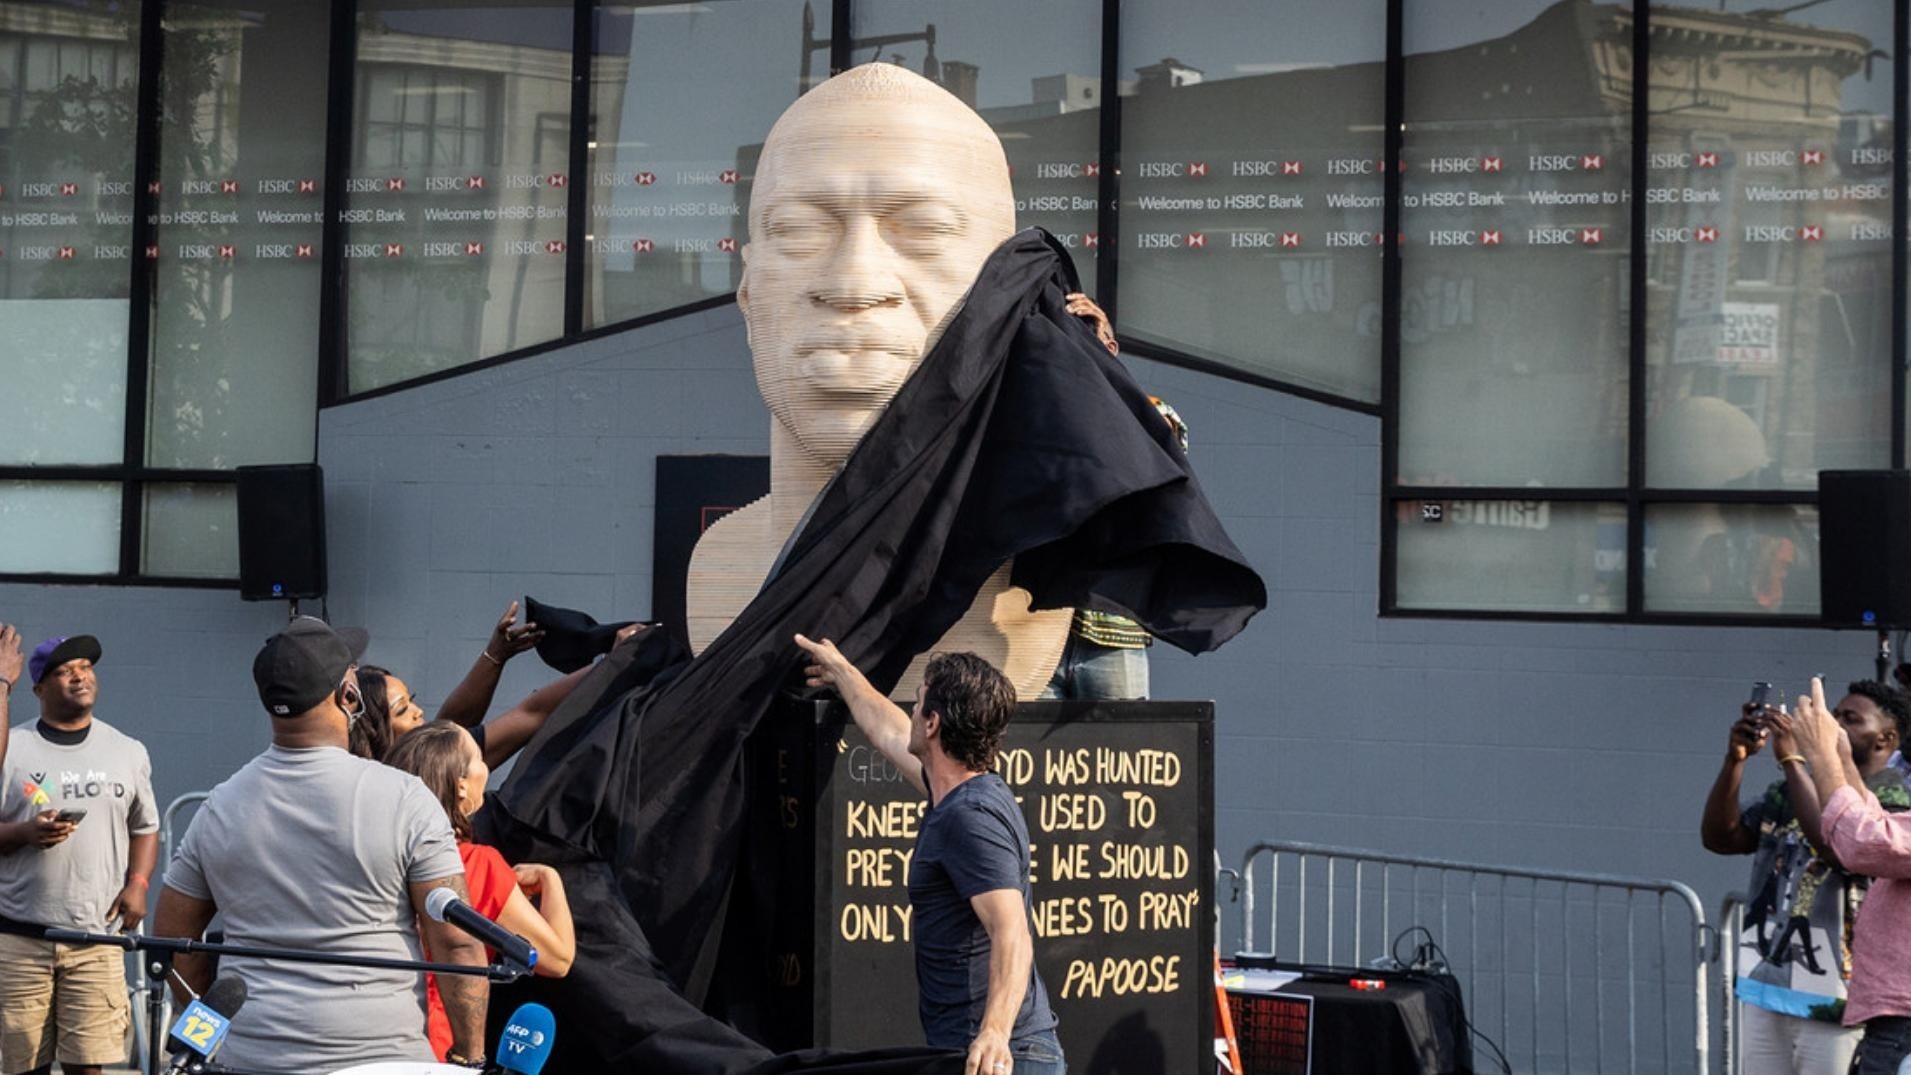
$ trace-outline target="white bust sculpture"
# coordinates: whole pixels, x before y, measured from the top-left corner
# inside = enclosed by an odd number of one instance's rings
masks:
[[[823,83],[787,109],[767,137],[754,181],[743,277],[736,298],[745,316],[758,386],[771,412],[771,492],[713,524],[693,551],[687,582],[687,623],[692,648],[701,652],[756,594],[781,548],[810,505],[940,335],[990,253],[1016,230],[1007,159],[994,133],[976,113],[942,88],[900,67],[877,63],[854,68]],[[1009,585],[1006,566],[987,581],[972,608],[935,648],[973,650],[1003,670],[1025,700],[1039,694],[1062,656],[1071,610],[1030,613],[1028,592]],[[901,681],[914,684],[920,676],[921,657]]]

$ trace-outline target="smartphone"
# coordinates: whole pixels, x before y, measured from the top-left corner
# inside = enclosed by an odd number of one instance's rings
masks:
[[[62,823],[79,823],[87,814],[86,808],[67,808],[59,811],[56,815],[56,820]]]
[[[1769,702],[1772,684],[1765,681],[1758,681],[1753,684],[1748,704],[1755,714],[1769,707]]]

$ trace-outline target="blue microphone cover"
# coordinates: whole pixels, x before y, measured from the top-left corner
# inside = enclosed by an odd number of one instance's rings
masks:
[[[526,1003],[515,1010],[502,1033],[493,1060],[502,1070],[529,1075],[539,1075],[551,1055],[555,1031],[554,1016],[547,1007],[534,1003]]]

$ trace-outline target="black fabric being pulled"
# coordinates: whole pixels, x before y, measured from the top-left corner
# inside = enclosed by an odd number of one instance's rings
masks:
[[[963,307],[824,492],[776,573],[729,627],[695,660],[677,664],[666,632],[648,632],[600,663],[534,739],[481,819],[481,835],[513,860],[558,863],[570,885],[580,953],[568,979],[535,987],[558,1014],[561,1070],[732,1072],[778,1061],[700,1013],[672,989],[690,982],[730,890],[746,804],[744,743],[801,667],[793,633],[832,639],[884,692],[967,611],[989,574],[1013,557],[1013,576],[1043,608],[1086,606],[1127,613],[1164,640],[1195,653],[1212,649],[1236,634],[1265,603],[1264,585],[1225,534],[1167,427],[1145,394],[1065,304],[1078,285],[1068,255],[1045,233],[1029,229],[1011,238],[987,260]],[[801,1071],[929,1071],[917,1052],[898,1058],[803,1058]]]

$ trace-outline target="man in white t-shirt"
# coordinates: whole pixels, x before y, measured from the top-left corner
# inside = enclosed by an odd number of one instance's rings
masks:
[[[0,915],[19,923],[92,931],[133,930],[145,916],[149,880],[157,854],[158,816],[146,747],[94,716],[101,645],[92,635],[50,638],[35,649],[26,667],[39,701],[40,719],[13,728],[0,778]],[[30,935],[0,933],[0,1070],[7,1075],[48,1072],[56,1058],[68,1075],[90,1075],[125,1059],[129,1011],[123,952],[116,947],[63,944]]]

